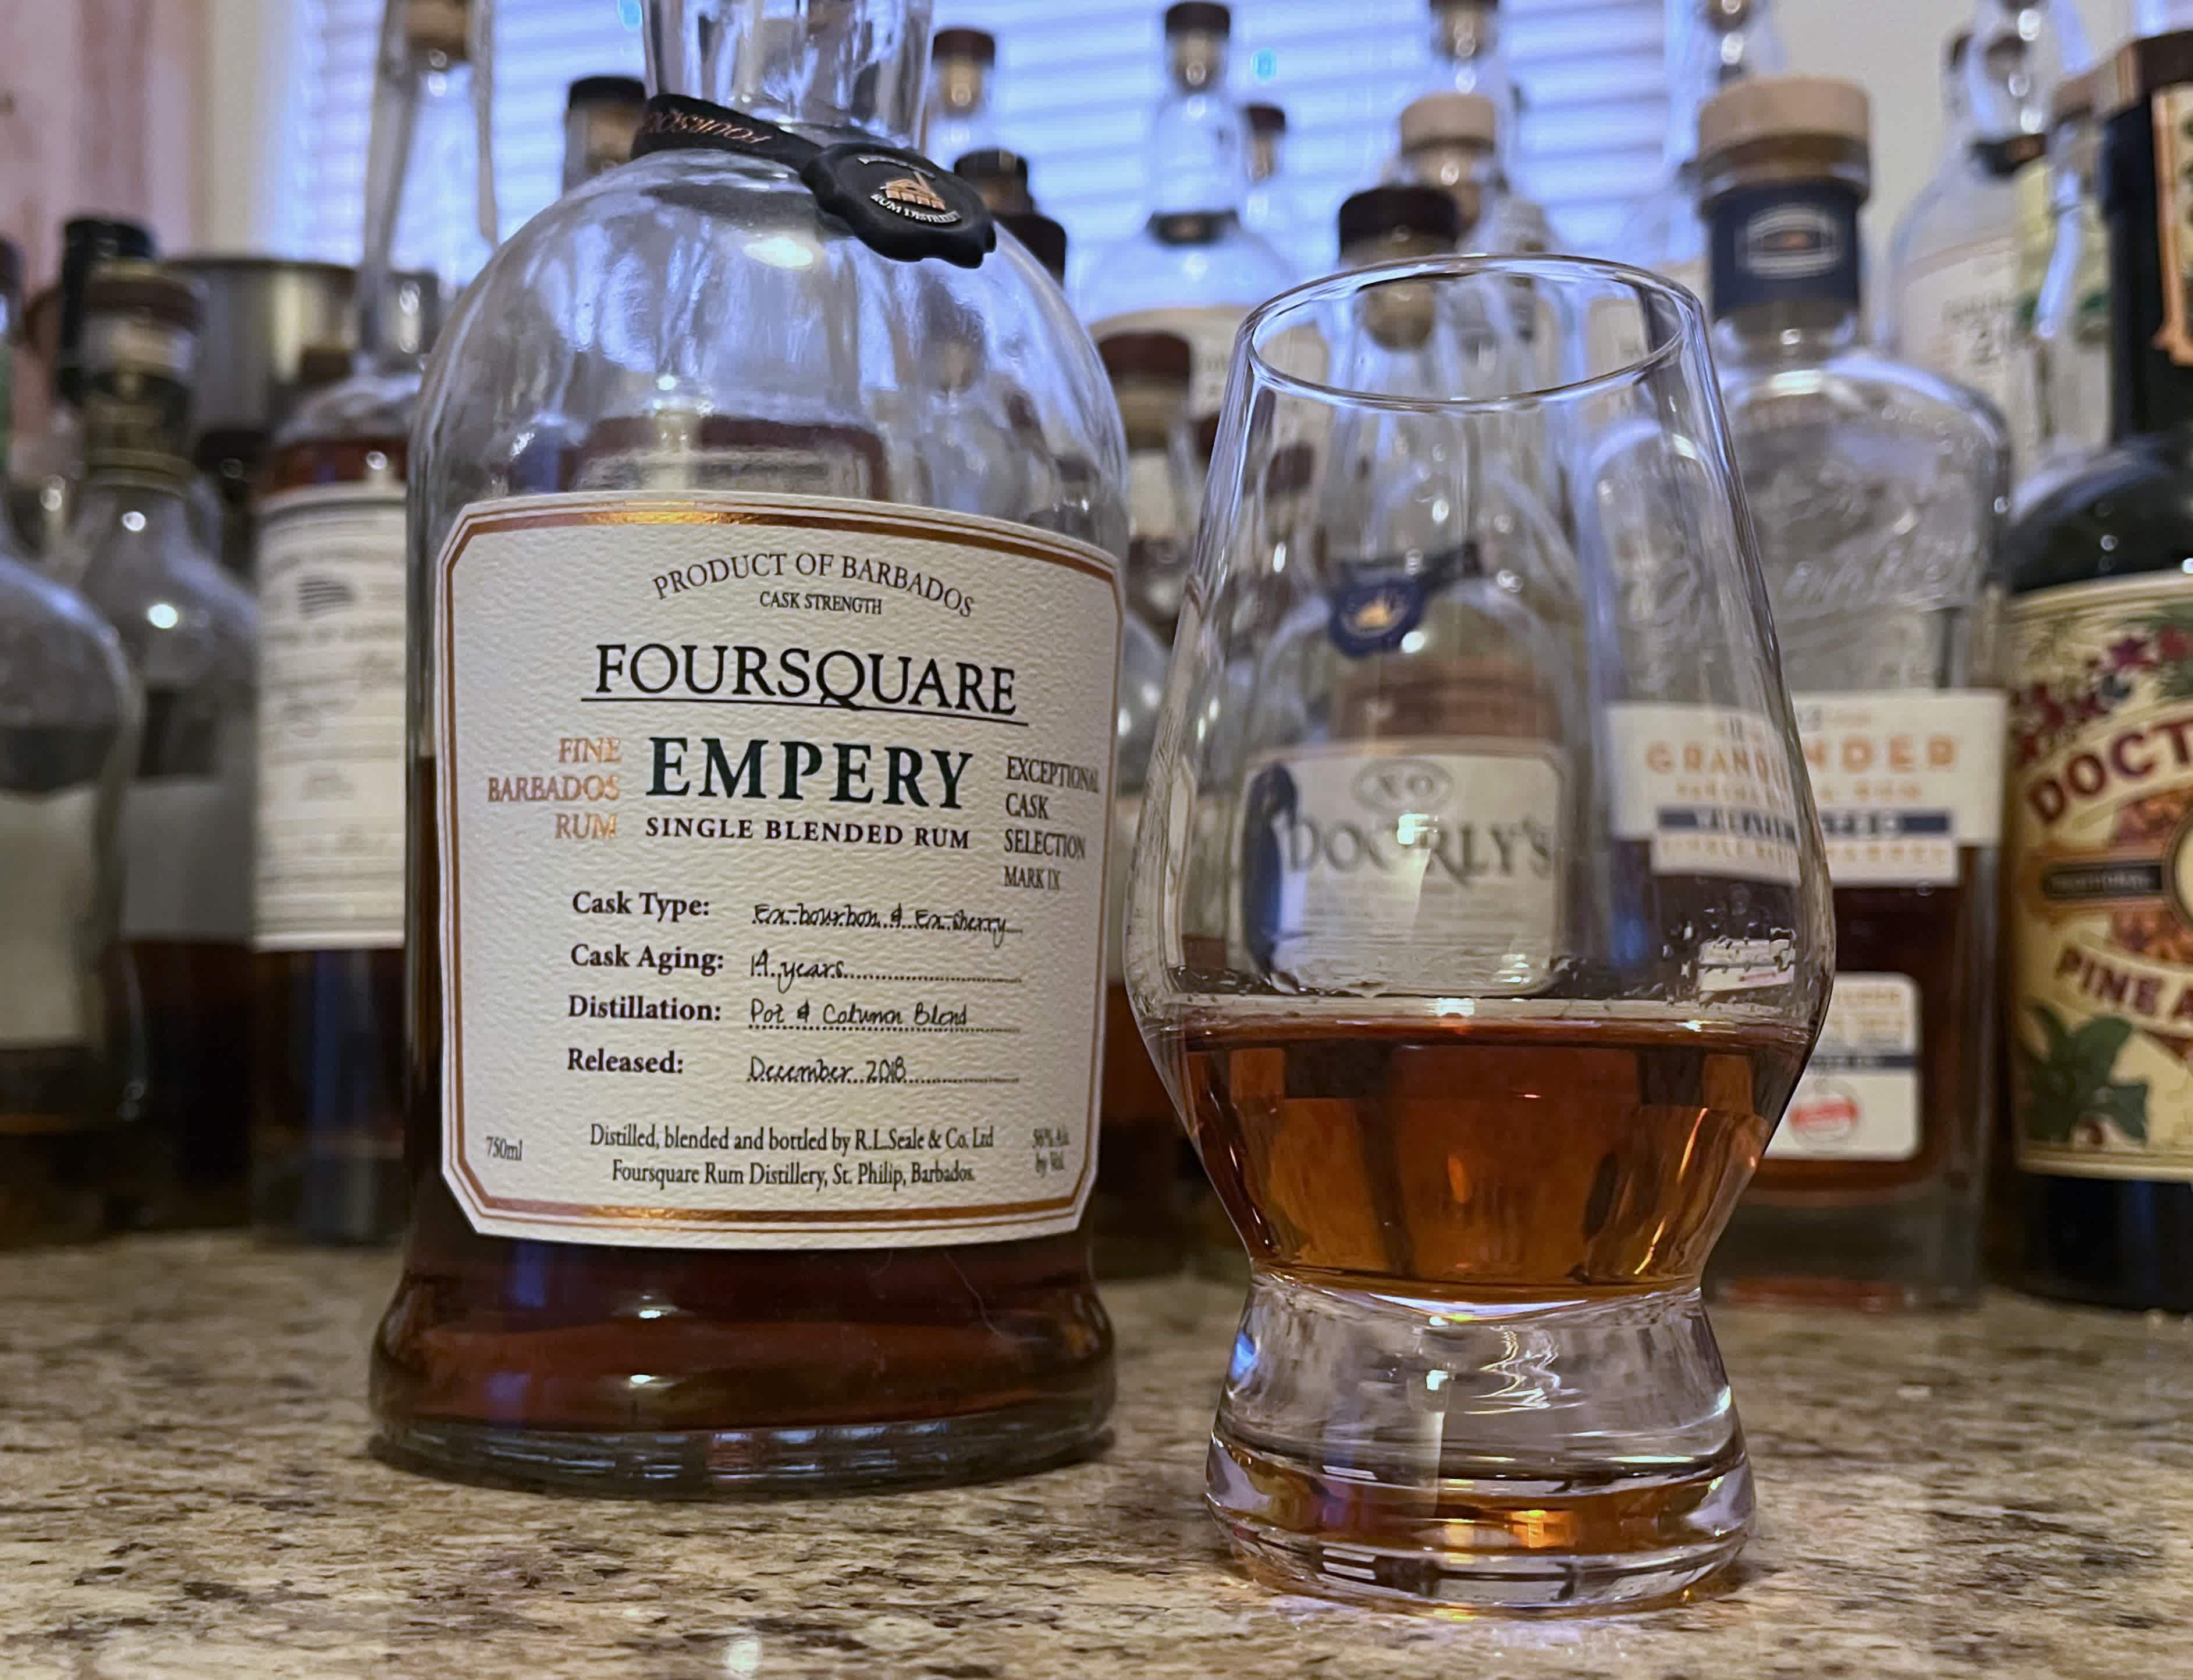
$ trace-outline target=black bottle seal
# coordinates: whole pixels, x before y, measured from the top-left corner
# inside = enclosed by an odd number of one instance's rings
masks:
[[[997,243],[992,216],[974,186],[912,151],[878,142],[847,141],[823,146],[760,117],[681,95],[659,94],[652,99],[631,150],[634,158],[666,149],[706,149],[744,153],[772,161],[793,171],[825,212],[842,220],[856,237],[887,258],[910,262],[933,256],[968,269],[978,266]]]

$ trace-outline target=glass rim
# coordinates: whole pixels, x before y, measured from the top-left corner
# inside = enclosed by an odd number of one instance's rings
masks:
[[[1245,359],[1261,383],[1309,400],[1331,404],[1425,413],[1493,413],[1580,399],[1632,385],[1680,357],[1686,336],[1703,336],[1707,326],[1703,303],[1687,289],[1649,270],[1608,260],[1568,255],[1473,254],[1443,254],[1404,259],[1343,271],[1296,285],[1260,304],[1245,317],[1238,333],[1236,359]],[[1314,380],[1283,369],[1266,357],[1260,341],[1272,323],[1317,305],[1331,302],[1374,285],[1415,278],[1434,282],[1526,277],[1549,280],[1572,287],[1589,280],[1658,297],[1675,311],[1684,326],[1630,361],[1586,379],[1520,390],[1493,397],[1417,397],[1397,396]]]

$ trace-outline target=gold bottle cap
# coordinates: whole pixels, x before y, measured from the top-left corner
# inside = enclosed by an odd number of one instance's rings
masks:
[[[1400,117],[1400,136],[1404,151],[1428,144],[1466,144],[1490,148],[1497,142],[1498,114],[1495,103],[1486,95],[1460,92],[1438,92],[1422,96],[1406,106]]]
[[[2183,31],[2131,40],[2088,73],[2093,84],[2092,107],[2104,121],[2144,101],[2157,90],[2193,82],[2193,31]]]

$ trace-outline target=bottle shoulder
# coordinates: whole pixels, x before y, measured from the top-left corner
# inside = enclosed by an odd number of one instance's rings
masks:
[[[1230,307],[1246,311],[1291,286],[1296,277],[1285,260],[1268,239],[1235,217],[1172,218],[1208,226],[1208,237],[1161,237],[1147,221],[1129,235],[1097,252],[1081,286],[1082,313],[1091,321],[1159,307]]]
[[[1967,459],[1974,473],[1997,476],[2007,471],[2008,429],[1999,410],[1982,395],[1924,369],[1864,345],[1814,360],[1730,355],[1721,361],[1721,386],[1734,432],[1774,432],[1807,424],[1832,430],[1830,444],[1847,448],[1864,441],[1906,442]]]
[[[1117,489],[1125,450],[1108,380],[1060,290],[1017,242],[1004,241],[973,270],[935,259],[896,261],[861,243],[782,168],[711,151],[659,151],[606,173],[544,209],[505,244],[465,294],[436,348],[421,397],[411,476],[427,487],[428,544],[466,501],[535,489],[690,486],[849,495],[943,507],[1051,527],[1111,546],[1125,539]],[[971,448],[990,453],[988,471],[969,474],[953,465]]]
[[[302,443],[408,437],[415,413],[422,377],[415,368],[381,371],[361,371],[310,394],[300,403],[272,441],[276,449]]]
[[[26,564],[0,553],[0,729],[117,726],[134,709],[127,663],[116,631],[83,597]]]
[[[2127,438],[2100,452],[2080,471],[2062,481],[2025,510],[2005,535],[2002,567],[2006,588],[2014,595],[2079,583],[2091,583],[2161,571],[2183,571],[2193,552],[2193,428]]]

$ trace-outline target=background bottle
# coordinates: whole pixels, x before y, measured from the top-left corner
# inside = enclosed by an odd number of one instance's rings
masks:
[[[1269,243],[1245,226],[1240,214],[1246,182],[1247,124],[1226,86],[1231,12],[1211,0],[1181,0],[1165,13],[1166,87],[1153,112],[1145,140],[1146,220],[1134,234],[1097,254],[1083,281],[1077,303],[1095,338],[1125,331],[1170,331],[1188,340],[1194,352],[1193,403],[1199,411],[1217,406],[1234,329],[1251,308],[1292,283],[1292,270]]]
[[[994,113],[997,41],[988,31],[959,26],[938,29],[932,37],[928,96],[925,107],[920,150],[933,160],[952,166],[965,154],[1003,147]]]
[[[124,657],[112,628],[77,596],[33,569],[0,518],[0,970],[9,980],[0,990],[0,1248],[91,1238],[106,1230],[117,1169],[130,1151],[124,1099],[135,1042],[130,995],[115,936],[121,886],[115,844],[115,819],[133,759],[139,707]],[[0,470],[6,465],[10,357],[19,319],[20,255],[14,243],[0,237]]]
[[[2193,992],[2193,908],[2180,889],[2193,792],[2193,755],[2176,750],[2193,727],[2193,585],[2180,563],[2193,550],[2192,340],[2180,276],[2193,100],[2193,33],[2136,39],[2120,51],[2098,79],[2102,208],[2110,233],[2112,442],[2087,468],[2040,499],[2012,528],[2004,543],[2011,685],[2010,928],[2005,981],[2024,1287],[2050,1295],[2127,1307],[2193,1310],[2193,1074],[2182,1054],[2184,1010]]]
[[[621,76],[591,76],[571,82],[567,93],[562,191],[568,191],[609,169],[629,160],[632,142],[645,111],[645,84],[637,78]]]
[[[1868,101],[1855,84],[1822,77],[1755,77],[1717,96],[1701,115],[1698,172],[1712,242],[1715,357],[1824,833],[1836,919],[1836,974],[1826,1027],[1797,1091],[1708,1270],[1724,1296],[1896,1307],[1966,1301],[1978,1289],[1978,1221],[1992,1089],[2003,720],[1992,564],[2007,475],[2006,441],[1994,410],[1961,386],[1873,353],[1864,344],[1859,213],[1870,183]]]
[[[239,1223],[247,1214],[252,996],[249,948],[256,616],[251,599],[220,567],[193,521],[187,498],[196,474],[187,456],[189,379],[201,311],[198,292],[183,278],[149,263],[127,260],[100,264],[87,283],[79,368],[85,414],[85,477],[73,522],[52,564],[116,628],[144,695],[143,737],[119,820],[125,888],[120,919],[145,1030],[144,1119],[125,1217],[134,1223],[163,1226]]]

